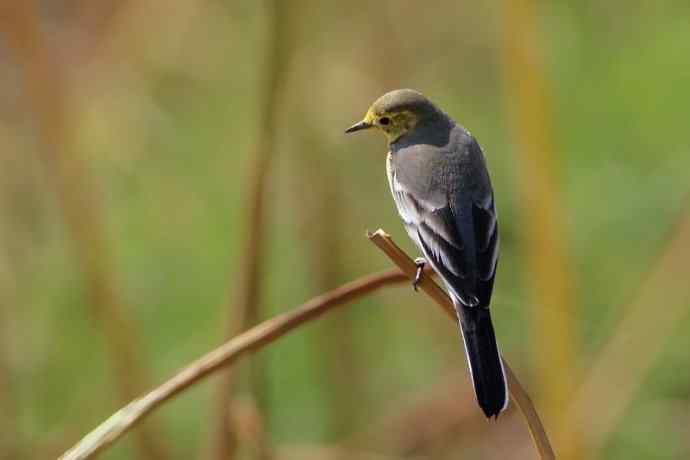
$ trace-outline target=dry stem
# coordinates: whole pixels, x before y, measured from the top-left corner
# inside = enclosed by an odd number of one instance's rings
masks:
[[[508,385],[512,399],[516,404],[524,416],[534,443],[542,459],[555,459],[554,453],[539,416],[529,397],[505,359],[503,361],[507,375]],[[378,246],[410,279],[415,278],[416,266],[413,260],[393,242],[389,235],[382,230],[378,230],[374,233],[368,235],[372,242]],[[426,293],[455,320],[457,319],[454,307],[450,299],[434,280],[429,277],[423,277],[419,284],[420,288]]]
[[[264,258],[264,241],[267,227],[265,212],[265,196],[267,192],[267,179],[271,165],[270,161],[275,149],[275,138],[284,77],[290,52],[286,17],[293,8],[285,8],[281,0],[267,2],[270,35],[265,60],[266,70],[262,88],[262,103],[258,121],[257,141],[251,156],[245,194],[249,197],[247,210],[245,236],[242,259],[242,278],[237,299],[232,299],[229,308],[230,320],[226,335],[230,338],[258,322],[261,308],[261,275]],[[235,436],[230,414],[234,376],[228,370],[218,384],[217,407],[218,411],[212,448],[212,458],[223,460],[234,458],[236,449]],[[265,374],[262,363],[253,362],[250,371],[250,385],[263,416],[267,416],[265,403]],[[264,444],[261,449],[268,450]],[[233,278],[232,287],[236,284]]]

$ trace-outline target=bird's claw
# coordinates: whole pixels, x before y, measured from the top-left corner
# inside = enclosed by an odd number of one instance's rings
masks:
[[[425,269],[426,260],[420,257],[415,259],[414,262],[417,268],[416,272],[415,277],[412,283],[413,288],[417,293],[418,289],[418,285],[422,278],[424,267]]]

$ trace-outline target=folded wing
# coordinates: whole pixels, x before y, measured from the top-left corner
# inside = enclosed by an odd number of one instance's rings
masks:
[[[463,196],[454,196],[424,201],[413,194],[402,184],[398,182],[393,174],[391,178],[391,189],[400,215],[410,236],[419,246],[427,260],[442,278],[451,291],[465,306],[489,306],[498,257],[498,227],[493,197],[490,192],[481,200],[471,200]]]

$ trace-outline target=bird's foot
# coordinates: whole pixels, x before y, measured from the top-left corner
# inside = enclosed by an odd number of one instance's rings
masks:
[[[426,264],[426,260],[422,257],[419,257],[414,260],[414,262],[417,268],[414,280],[413,279],[412,285],[414,290],[418,292],[418,285],[422,278],[423,272]]]

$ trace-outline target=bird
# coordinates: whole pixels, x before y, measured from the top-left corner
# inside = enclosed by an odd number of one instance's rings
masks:
[[[442,280],[455,307],[477,401],[487,418],[496,417],[509,406],[509,394],[505,371],[497,343],[489,309],[499,256],[499,235],[494,194],[484,154],[477,140],[463,127],[418,91],[410,89],[397,89],[384,94],[371,105],[364,118],[347,129],[346,134],[373,128],[385,134],[388,144],[386,168],[389,185],[398,212],[409,236],[424,256],[416,259],[417,271],[413,285],[416,290],[424,266],[427,262]]]

